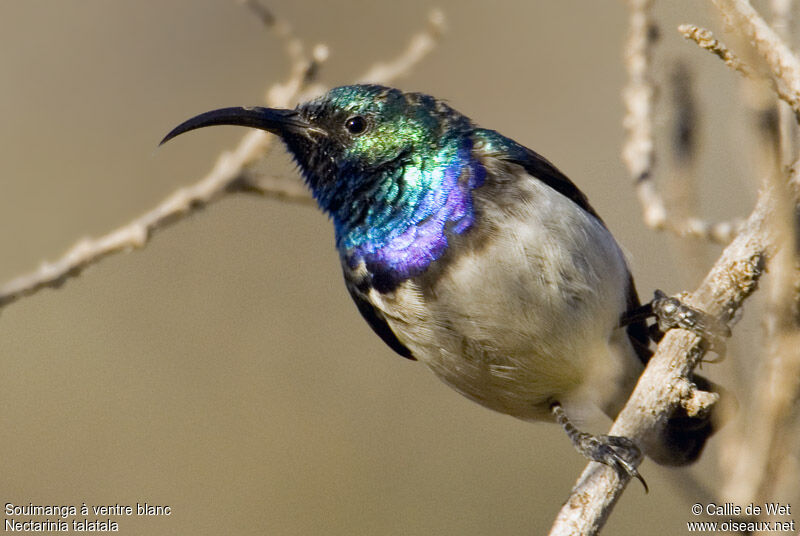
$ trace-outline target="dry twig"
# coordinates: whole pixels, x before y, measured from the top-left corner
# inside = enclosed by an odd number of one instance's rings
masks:
[[[781,245],[771,265],[766,292],[768,302],[764,323],[766,354],[762,367],[754,386],[754,402],[748,413],[747,434],[740,434],[732,450],[737,462],[730,470],[724,489],[724,494],[743,504],[768,499],[788,473],[783,470],[787,452],[787,434],[792,428],[792,412],[800,391],[800,318],[798,314],[798,287],[800,280],[795,222],[797,199],[777,178],[781,176],[783,163],[792,157],[794,150],[794,132],[797,126],[789,108],[772,103],[773,116],[778,118],[773,137],[769,139],[772,169],[767,175],[771,180],[773,188],[780,193],[770,222]],[[792,1],[772,1],[777,28],[782,28],[782,39],[787,37]]]
[[[800,183],[800,161],[790,171],[787,184],[783,175],[778,183],[762,187],[756,206],[737,236],[726,248],[698,289],[682,298],[685,303],[732,323],[736,322],[735,314],[755,289],[768,259],[773,259],[780,248],[790,253],[791,264],[784,264],[788,276],[783,280],[782,292],[784,308],[791,306],[788,317],[797,320],[797,258],[793,247],[787,247],[786,233],[776,232],[774,219],[776,214],[782,215],[783,227],[794,220],[795,201]],[[686,331],[670,330],[660,343],[631,397],[612,427],[610,434],[628,437],[640,443],[656,431],[660,421],[677,406],[707,407],[715,402],[713,395],[696,390],[686,379],[705,353],[706,347],[699,337]],[[613,469],[591,462],[581,476],[551,529],[550,535],[594,535],[601,529],[628,480],[619,476]],[[649,0],[632,0],[631,36],[628,62],[633,94],[627,93],[629,119],[634,118],[647,122],[646,127],[625,124],[631,131],[631,152],[627,153],[629,168],[641,184],[652,163],[652,146],[648,146],[650,93],[637,86],[646,83],[647,50],[645,40],[646,16],[640,12],[649,8]],[[794,65],[797,60],[754,12],[747,2],[740,0],[713,0],[729,20],[742,25],[772,69],[774,78],[791,90],[791,101],[800,100],[800,85],[794,86]],[[782,391],[792,397],[797,395],[800,361],[792,360],[793,368],[783,368],[783,381],[788,387]],[[796,354],[800,338],[796,329],[790,335],[779,339],[780,352],[789,351],[788,344]],[[771,414],[770,426],[787,415],[784,411]],[[793,290],[786,299],[786,284]],[[786,399],[777,408],[787,409]],[[722,59],[732,59],[728,54],[721,54]]]
[[[643,220],[648,227],[658,230],[667,230],[679,236],[698,238],[724,244],[730,242],[740,227],[738,222],[724,222],[713,224],[695,217],[679,218],[669,212],[653,180],[652,172],[655,159],[652,129],[652,121],[654,102],[654,86],[650,73],[651,56],[656,33],[649,13],[653,0],[629,0],[630,12],[629,33],[626,45],[626,66],[628,73],[628,83],[623,92],[626,114],[623,121],[627,136],[622,152],[623,159],[636,186],[636,191],[643,210]]]
[[[799,118],[800,116],[800,61],[791,50],[754,9],[747,0],[712,0],[730,25],[740,30],[753,44],[768,66],[771,78],[775,82],[779,97],[787,102]]]
[[[791,430],[792,409],[795,405],[800,387],[800,328],[797,309],[798,281],[796,238],[792,223],[794,219],[795,196],[782,184],[776,184],[773,189],[779,193],[769,223],[776,237],[776,243],[780,246],[770,266],[767,290],[768,306],[765,328],[766,353],[764,362],[754,386],[755,394],[753,405],[749,412],[749,422],[736,454],[737,462],[733,467],[723,494],[743,504],[769,498],[771,492],[784,475],[780,473],[781,462],[784,458],[787,431]]]
[[[611,429],[610,434],[628,437],[640,443],[658,430],[659,422],[677,406],[709,407],[714,401],[710,395],[697,390],[685,378],[699,362],[706,349],[700,338],[689,332],[675,329],[668,332],[660,343],[630,398]],[[727,322],[735,321],[734,315],[754,290],[763,271],[765,261],[773,255],[776,245],[767,221],[775,206],[774,192],[766,187],[761,193],[756,207],[733,242],[727,246],[699,288],[681,299],[687,304],[720,317]],[[559,514],[549,535],[593,535],[599,531],[627,483],[611,468],[592,462],[587,466]],[[800,179],[797,172],[793,172],[791,179],[795,188]]]
[[[752,69],[743,62],[723,43],[715,38],[713,34],[710,30],[690,24],[683,24],[678,27],[678,31],[687,39],[693,41],[702,48],[712,53],[718,57],[727,65],[747,77],[754,77]]]
[[[653,84],[649,72],[653,41],[652,23],[649,16],[652,0],[630,0],[629,36],[625,47],[628,83],[623,92],[626,111],[623,123],[627,136],[622,155],[629,172],[636,184],[638,194],[644,210],[644,220],[647,225],[654,228],[661,228],[667,219],[667,211],[652,181],[652,169],[654,162],[654,150],[651,118],[654,98]]]
[[[653,28],[647,12],[653,0],[630,0],[631,18],[627,63],[630,81],[625,91],[627,140],[623,157],[636,184],[646,223],[653,228],[723,242],[732,240],[698,289],[683,301],[729,322],[759,281],[766,260],[774,254],[778,243],[770,231],[769,214],[775,211],[777,186],[763,189],[755,208],[737,235],[737,226],[730,224],[711,225],[691,217],[677,223],[671,218],[651,179],[654,156],[652,129],[653,87],[648,75]],[[312,202],[301,181],[255,176],[251,166],[261,160],[274,138],[260,131],[248,132],[234,151],[223,153],[209,173],[194,185],[177,191],[149,212],[103,237],[79,242],[59,259],[0,287],[0,307],[45,288],[54,288],[109,255],[145,246],[155,232],[234,192],[256,193],[302,203]],[[702,340],[687,331],[673,330],[667,333],[610,433],[641,441],[655,432],[660,418],[677,406],[704,408],[714,403],[714,396],[699,391],[685,379],[706,352]],[[597,534],[628,481],[606,466],[591,462],[582,474],[549,534]],[[800,64],[744,0],[713,0],[733,23],[743,26],[771,67],[778,87],[797,114],[800,101]],[[272,28],[284,39],[293,66],[288,80],[269,89],[267,100],[270,106],[285,107],[321,92],[321,86],[313,85],[320,66],[327,56],[327,49],[317,45],[308,56],[301,41],[294,36],[290,27],[250,0],[244,0]],[[386,84],[409,71],[434,48],[444,26],[441,13],[433,12],[427,30],[414,37],[405,52],[394,61],[371,68],[360,80]],[[720,56],[726,63],[743,72],[749,70],[718,42],[695,27],[686,29],[692,39]],[[793,193],[799,180],[800,166],[790,171]],[[798,341],[788,337],[782,340],[797,347]]]
[[[312,203],[311,199],[304,186],[299,180],[257,176],[252,171],[252,166],[262,159],[275,137],[255,130],[246,134],[234,150],[222,153],[212,169],[203,179],[191,186],[178,190],[153,209],[123,226],[99,238],[81,240],[56,261],[42,264],[37,270],[14,279],[0,287],[0,308],[45,288],[58,288],[70,278],[78,275],[87,267],[110,255],[144,247],[155,232],[183,219],[234,192],[251,193],[301,203]],[[316,46],[310,58],[306,56],[302,42],[294,36],[289,26],[261,8],[261,18],[285,40],[292,63],[291,74],[285,83],[273,86],[268,93],[268,105],[275,107],[286,107],[320,94],[324,88],[313,83],[320,64],[328,54],[324,47]],[[428,27],[413,37],[405,50],[394,61],[368,69],[364,77],[372,81],[387,84],[404,75],[432,51],[442,32],[443,14],[435,10],[430,16]]]
[[[755,80],[765,80],[769,85],[771,90],[794,109],[796,99],[791,92],[786,90],[783,85],[778,83],[774,77],[763,78],[737,56],[723,43],[715,38],[713,34],[710,30],[689,24],[683,24],[678,27],[678,31],[687,39],[693,41],[702,48],[712,53],[721,59],[726,65],[748,78]]]

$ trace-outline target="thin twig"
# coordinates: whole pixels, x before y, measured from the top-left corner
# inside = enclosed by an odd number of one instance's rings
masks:
[[[0,287],[0,308],[45,288],[57,288],[89,267],[110,255],[144,247],[156,232],[187,217],[231,193],[242,192],[272,197],[305,204],[312,202],[299,179],[285,179],[261,176],[253,172],[252,166],[261,160],[276,137],[254,130],[247,133],[234,150],[222,153],[210,172],[197,183],[173,193],[151,210],[123,226],[99,238],[81,240],[53,263],[43,263],[37,270],[16,278]],[[291,44],[295,39],[289,28],[275,21],[273,27],[284,28],[283,36],[290,41],[289,51],[295,60],[287,83],[275,85],[268,93],[268,105],[275,107],[286,107],[320,94],[324,89],[318,85],[311,85],[315,74],[315,65],[324,60],[326,49],[316,46],[310,58],[305,58],[302,45]],[[366,74],[372,81],[387,84],[408,72],[430,53],[441,34],[443,16],[437,11],[431,17],[427,28],[413,37],[405,50],[393,61],[378,68],[370,68]]]
[[[626,133],[626,139],[622,152],[623,160],[636,186],[636,190],[643,212],[643,219],[646,225],[652,229],[670,231],[678,236],[702,239],[724,244],[729,242],[739,230],[740,222],[725,222],[714,224],[695,217],[679,218],[669,212],[662,197],[653,180],[653,168],[655,160],[652,120],[655,94],[654,83],[650,74],[652,50],[657,32],[649,14],[653,0],[629,0],[630,13],[628,38],[625,46],[626,56],[625,61],[628,74],[628,83],[622,93],[626,111],[623,123]]]
[[[613,425],[610,434],[624,436],[645,445],[657,434],[660,425],[678,406],[707,408],[716,401],[712,395],[699,391],[687,379],[706,351],[706,345],[697,335],[681,330],[671,330],[665,335],[627,403]],[[771,218],[777,206],[776,197],[785,193],[766,185],[760,193],[756,206],[736,237],[726,248],[698,289],[682,298],[685,303],[734,324],[735,314],[755,289],[768,258],[773,257],[779,243],[771,228]],[[653,162],[651,126],[652,92],[648,78],[649,50],[648,11],[650,0],[630,0],[631,16],[627,63],[630,82],[625,93],[627,112],[625,124],[629,137],[624,154],[629,170],[634,178],[649,222],[666,222],[666,211],[649,179]],[[591,462],[584,471],[558,516],[550,532],[551,536],[597,534],[604,524],[629,479],[606,466]],[[796,193],[798,184],[798,168],[793,168],[790,175],[791,191]]]
[[[792,225],[794,218],[794,197],[783,187],[770,220],[770,224],[779,240],[780,248],[770,266],[767,290],[768,306],[765,330],[766,352],[765,360],[754,385],[755,395],[748,417],[747,433],[737,451],[737,461],[722,494],[744,504],[771,497],[771,492],[783,476],[780,470],[786,443],[786,434],[791,428],[792,410],[800,390],[800,332],[797,311],[798,274],[795,235]]]
[[[169,196],[153,209],[129,223],[99,238],[81,240],[57,260],[51,263],[44,263],[35,271],[12,280],[0,288],[0,308],[47,287],[54,288],[60,287],[67,279],[77,276],[87,267],[110,255],[144,247],[155,232],[192,214],[229,193],[229,186],[240,176],[242,169],[259,160],[263,152],[267,138],[258,130],[247,134],[236,149],[222,154],[208,175],[192,186],[180,189]]]
[[[793,424],[794,417],[793,412],[800,397],[800,321],[800,251],[798,245],[797,212],[798,199],[787,191],[776,214],[776,229],[782,239],[782,247],[770,290],[772,306],[776,319],[772,323],[775,329],[773,337],[768,333],[765,338],[770,344],[767,355],[768,375],[757,387],[757,393],[763,392],[769,399],[764,412],[773,423],[771,456],[763,474],[757,496],[769,499],[779,492],[781,482],[794,482],[788,475],[797,474],[787,471],[791,446],[790,435],[798,429]],[[789,108],[778,104],[778,118],[779,146],[777,162],[779,168],[796,158],[798,125]],[[772,0],[773,26],[782,39],[791,43],[794,0]]]
[[[770,70],[770,75],[775,82],[778,95],[791,106],[796,116],[800,117],[800,61],[786,44],[755,10],[747,0],[712,0],[730,25],[742,31],[743,35],[750,39],[756,49],[765,61]]]
[[[796,156],[796,146],[798,126],[796,122],[789,112],[786,107],[778,106],[780,141],[780,166],[787,165],[795,160]],[[773,15],[773,26],[775,30],[781,38],[791,43],[791,38],[794,4],[794,0],[772,0],[771,3]]]
[[[742,503],[764,500],[769,500],[784,475],[782,470],[788,443],[787,432],[792,429],[792,410],[800,390],[800,319],[798,315],[798,256],[795,224],[797,199],[777,178],[781,173],[782,163],[793,154],[792,131],[795,125],[787,107],[780,107],[776,111],[774,102],[771,109],[778,122],[773,126],[776,134],[771,141],[772,185],[779,193],[771,223],[781,247],[771,265],[766,294],[768,301],[764,324],[766,353],[763,365],[754,385],[754,403],[748,414],[747,434],[743,434],[735,448],[737,463],[732,467],[723,490],[726,496]],[[777,21],[776,28],[782,28],[783,38],[787,37],[791,1],[773,1],[772,5]]]
[[[662,228],[667,218],[667,211],[652,181],[652,170],[654,162],[654,146],[652,130],[652,112],[654,97],[654,87],[649,73],[654,35],[649,13],[653,0],[629,0],[630,13],[629,18],[629,33],[625,48],[626,54],[625,61],[628,73],[628,83],[623,92],[626,113],[623,122],[627,137],[622,153],[623,159],[634,182],[644,211],[645,224],[653,228]]]
[[[673,329],[664,336],[626,405],[610,430],[610,434],[628,437],[641,444],[645,444],[656,434],[661,422],[678,406],[707,407],[715,401],[705,393],[698,391],[686,379],[695,366],[699,363],[706,349],[700,338],[691,332]],[[770,232],[768,220],[775,206],[775,192],[765,187],[761,192],[756,206],[737,237],[728,245],[700,286],[694,293],[682,297],[682,301],[731,323],[736,321],[735,314],[755,289],[764,269],[766,260],[772,257],[776,248],[775,238]],[[598,534],[630,478],[620,478],[617,471],[592,461],[584,471],[558,516],[550,532],[550,536]],[[791,174],[792,187],[795,192],[800,178],[796,169]]]
[[[794,109],[797,96],[787,90],[772,77],[764,78],[732,52],[725,44],[715,38],[710,30],[690,24],[683,24],[678,27],[678,31],[688,40],[694,41],[697,45],[719,57],[726,65],[748,78],[755,80],[764,80],[777,95]]]
[[[386,81],[398,79],[408,74],[413,66],[417,64],[432,51],[440,40],[445,29],[445,15],[440,9],[434,9],[428,14],[427,29],[413,37],[404,54],[389,62],[376,64],[363,75],[357,79],[357,83],[386,83]]]
[[[721,59],[727,65],[747,77],[756,78],[752,69],[743,62],[723,43],[715,38],[713,34],[710,30],[690,24],[680,24],[677,30],[687,39],[693,41],[702,48],[712,53]]]
[[[734,411],[730,411],[727,419],[729,423],[721,432],[717,444],[719,453],[717,462],[723,481],[718,487],[719,496],[729,500],[735,500],[743,496],[732,488],[744,484],[740,473],[750,458],[742,453],[751,440],[754,420],[761,418],[751,412],[755,397],[753,388],[764,375],[758,369],[764,357],[766,342],[763,338],[754,343],[752,348],[728,359],[728,388],[735,392],[742,407]],[[755,49],[746,43],[746,38],[736,34],[731,36],[732,42],[737,45],[742,63],[750,76],[741,76],[738,82],[740,101],[750,128],[746,130],[747,140],[745,144],[752,159],[754,175],[769,184],[769,178],[782,173],[777,150],[780,143],[777,122],[775,90],[774,82],[763,73],[758,73],[751,66],[759,65],[760,60]],[[726,422],[726,418],[722,416],[722,422]]]

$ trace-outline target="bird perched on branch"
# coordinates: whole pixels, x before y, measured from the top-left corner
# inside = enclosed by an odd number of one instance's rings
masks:
[[[320,208],[332,218],[346,286],[362,315],[381,338],[401,356],[427,364],[439,378],[466,397],[492,409],[526,420],[555,420],[564,427],[577,449],[585,456],[636,477],[637,446],[625,438],[580,433],[570,420],[598,409],[613,418],[624,405],[649,356],[647,328],[640,318],[623,327],[620,319],[639,310],[640,303],[622,251],[583,193],[547,159],[497,132],[480,127],[442,101],[429,96],[375,85],[342,86],[293,110],[246,107],[225,108],[201,114],[177,126],[162,142],[196,128],[217,125],[242,125],[278,134],[296,161]],[[643,446],[646,453],[663,464],[686,464],[696,459],[713,428],[708,415],[690,417],[677,411],[659,436]]]

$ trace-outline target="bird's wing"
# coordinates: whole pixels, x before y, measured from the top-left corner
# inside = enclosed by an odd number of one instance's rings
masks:
[[[368,300],[358,288],[356,284],[345,276],[345,281],[348,292],[354,301],[360,313],[378,336],[389,346],[401,356],[411,360],[416,360],[409,349],[400,342],[386,321],[380,313]]]
[[[642,363],[646,365],[654,353],[649,347],[651,341],[649,331],[646,323],[643,319],[634,322],[630,322],[625,328],[629,339],[638,357]],[[629,273],[629,278],[627,302],[627,310],[623,317],[629,312],[639,309],[641,305],[635,286],[632,275]]]
[[[602,222],[599,216],[590,204],[584,193],[565,175],[554,165],[544,157],[532,150],[494,131],[486,129],[476,129],[473,134],[475,138],[477,151],[484,157],[490,157],[516,164],[522,167],[528,174],[544,183],[571,200],[587,212]]]
[[[476,129],[474,135],[477,142],[477,150],[485,156],[489,156],[521,166],[529,175],[546,184],[572,201],[605,225],[600,217],[590,204],[586,196],[570,179],[548,160],[534,151],[492,130]],[[641,361],[646,364],[652,355],[649,345],[650,339],[646,323],[642,320],[627,325],[626,330],[632,345]],[[629,280],[626,313],[638,309],[641,305],[632,276],[629,274]]]

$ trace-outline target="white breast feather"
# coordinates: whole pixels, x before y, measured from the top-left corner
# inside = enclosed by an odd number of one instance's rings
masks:
[[[580,406],[593,405],[608,412],[616,411],[642,368],[623,332],[616,326],[625,307],[628,279],[624,256],[606,227],[575,204],[539,181],[527,180],[522,197],[536,201],[516,203],[514,211],[486,203],[481,216],[495,223],[491,230],[475,230],[460,239],[455,255],[436,278],[410,280],[389,295],[371,291],[369,298],[381,311],[400,340],[444,381],[463,394],[487,407],[525,419],[550,419],[548,407],[551,400],[560,400],[574,416],[590,411]],[[424,298],[419,285],[423,283],[431,286]]]

